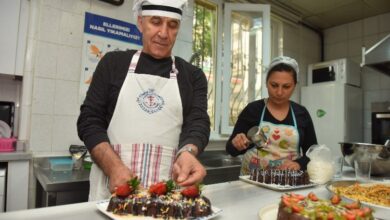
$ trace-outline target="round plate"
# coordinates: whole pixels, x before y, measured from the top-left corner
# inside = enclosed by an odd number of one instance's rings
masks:
[[[260,209],[258,215],[260,220],[276,220],[277,218],[278,209],[279,205],[277,204],[272,204],[270,205],[264,206],[264,207]]]
[[[12,131],[8,124],[5,122],[1,120],[0,121],[0,138],[10,138],[11,136]]]

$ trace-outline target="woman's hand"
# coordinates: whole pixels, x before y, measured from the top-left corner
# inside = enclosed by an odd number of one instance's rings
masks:
[[[287,159],[285,159],[281,165],[275,168],[279,169],[284,170],[290,169],[288,170],[300,170],[300,166],[297,162]]]
[[[232,143],[235,148],[240,151],[246,150],[250,143],[250,141],[246,136],[244,133],[239,133],[232,139]]]

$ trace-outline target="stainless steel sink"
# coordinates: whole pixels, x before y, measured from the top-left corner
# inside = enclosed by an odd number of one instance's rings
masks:
[[[241,166],[241,160],[238,158],[222,158],[218,159],[208,160],[202,162],[204,166],[209,167],[226,167],[237,166]]]
[[[241,164],[241,157],[232,157],[224,151],[205,151],[199,158],[200,162],[206,167],[207,174],[203,181],[204,184],[209,184],[225,182],[237,180],[239,179],[239,176]]]

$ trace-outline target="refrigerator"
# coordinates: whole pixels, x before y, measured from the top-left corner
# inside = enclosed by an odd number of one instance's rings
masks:
[[[338,155],[342,155],[339,142],[363,142],[363,106],[362,89],[358,86],[336,82],[328,82],[326,83],[318,83],[303,87],[301,87],[301,104],[306,107],[310,114],[313,122],[317,137],[318,144],[324,144],[330,148],[334,156]]]

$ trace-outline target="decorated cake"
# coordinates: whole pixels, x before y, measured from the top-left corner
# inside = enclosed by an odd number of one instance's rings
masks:
[[[179,191],[175,190],[175,183],[171,180],[157,183],[149,187],[149,189],[142,189],[138,186],[140,181],[136,178],[132,178],[128,183],[117,188],[111,197],[106,211],[119,215],[150,216],[155,218],[172,219],[182,219],[202,217],[210,215],[212,213],[211,206],[209,199],[201,195],[200,185],[191,186]]]
[[[319,199],[315,194],[311,192],[306,196],[294,193],[284,194],[281,198],[280,202],[277,216],[277,220],[312,220],[321,219],[348,220],[373,220],[374,218],[372,214],[373,211],[368,207],[362,207],[360,202],[355,202],[349,203],[343,202],[339,196],[335,194],[330,200]]]
[[[310,179],[308,174],[306,171],[298,170],[289,170],[269,169],[252,169],[250,175],[250,180],[256,181],[262,183],[270,184],[274,184],[286,186],[294,186],[305,185],[310,184]]]

